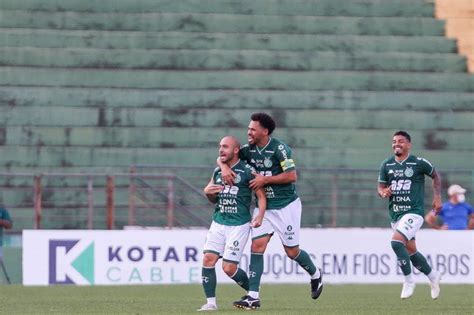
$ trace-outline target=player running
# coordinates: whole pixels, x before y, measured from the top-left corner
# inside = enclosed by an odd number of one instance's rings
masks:
[[[198,311],[217,311],[216,294],[216,278],[215,265],[221,256],[223,258],[223,271],[247,292],[249,288],[249,280],[245,271],[238,267],[243,250],[247,242],[251,227],[257,227],[261,225],[266,210],[266,200],[263,188],[255,188],[255,193],[258,199],[258,210],[252,221],[250,209],[252,190],[249,186],[251,181],[254,177],[255,170],[245,162],[240,160],[238,154],[240,145],[236,137],[226,136],[219,143],[219,158],[222,163],[230,168],[236,175],[232,185],[224,185],[221,175],[221,170],[216,168],[208,185],[203,189],[207,198],[216,205],[211,226],[207,235],[204,247],[204,254],[202,272],[202,283],[207,301]]]
[[[289,258],[297,262],[311,277],[311,297],[316,300],[320,295],[323,289],[321,272],[315,266],[308,253],[299,248],[299,236],[301,221],[302,206],[294,185],[297,179],[295,164],[292,158],[292,150],[284,143],[270,136],[275,128],[275,123],[271,116],[265,113],[253,113],[248,128],[248,144],[240,148],[239,157],[247,162],[257,170],[255,177],[250,183],[250,187],[256,190],[264,187],[267,200],[267,209],[261,226],[252,228],[252,235],[251,256],[249,270],[249,293],[234,303],[235,307],[246,309],[255,309],[261,306],[259,295],[260,283],[264,267],[263,257],[268,243],[274,232],[278,235]],[[225,182],[236,181],[236,173],[218,161]],[[254,216],[258,215],[258,209],[254,209]]]
[[[430,267],[425,257],[417,250],[415,238],[415,234],[421,227],[424,221],[424,189],[425,175],[431,176],[433,184],[433,196],[432,208],[436,213],[440,211],[442,205],[441,196],[441,179],[432,164],[425,159],[410,154],[411,146],[411,137],[406,131],[396,131],[393,137],[392,146],[395,155],[382,162],[378,182],[378,193],[381,198],[389,198],[389,212],[391,217],[393,233],[391,245],[397,257],[399,265],[405,277],[401,295],[402,300],[408,298],[414,293],[415,285],[412,276],[411,263],[429,278],[431,289],[431,297],[436,300],[440,293],[440,275]]]

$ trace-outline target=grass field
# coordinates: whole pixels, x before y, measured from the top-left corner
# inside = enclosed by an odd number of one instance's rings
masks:
[[[107,286],[85,287],[67,286],[45,287],[25,287],[18,285],[2,285],[0,289],[0,314],[7,314],[113,314],[193,314],[205,301],[201,286],[197,285],[123,286],[117,287]],[[264,285],[261,292],[262,308],[255,312],[263,314],[412,314],[474,314],[474,285],[443,285],[440,299],[433,301],[430,297],[428,285],[418,285],[414,296],[407,300],[399,300],[401,285],[326,285],[322,295],[316,302],[309,297],[309,285]],[[218,285],[217,297],[220,314],[247,312],[232,307],[232,301],[241,296],[244,292],[235,285]]]

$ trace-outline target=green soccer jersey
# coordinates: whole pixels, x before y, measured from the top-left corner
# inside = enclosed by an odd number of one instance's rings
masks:
[[[392,194],[389,200],[389,211],[392,222],[397,222],[405,213],[413,213],[424,217],[424,191],[425,175],[432,176],[434,168],[430,162],[423,158],[410,155],[403,162],[397,162],[394,157],[389,158],[382,163],[380,170],[378,181],[380,183],[384,183],[391,188]]]
[[[0,208],[0,220],[4,220],[11,221],[11,218],[7,210],[3,208]],[[0,246],[4,245],[3,244],[3,227],[0,226]]]
[[[259,174],[266,176],[273,176],[290,171],[295,170],[295,164],[292,158],[292,151],[286,144],[274,138],[270,138],[270,140],[266,146],[262,148],[256,146],[247,144],[241,147],[239,154],[240,157],[256,169]],[[275,210],[283,208],[298,198],[294,183],[288,183],[290,184],[269,185],[265,186],[265,190],[267,201],[267,209],[271,210]]]
[[[251,217],[250,209],[252,194],[252,190],[249,186],[249,182],[254,178],[253,172],[256,172],[252,167],[240,159],[235,165],[231,167],[232,171],[236,173],[236,175],[233,186],[225,185],[222,191],[217,195],[215,211],[214,210],[213,220],[219,224],[233,226],[241,225],[251,221]],[[213,182],[216,184],[223,184],[220,168],[215,168],[213,175]]]

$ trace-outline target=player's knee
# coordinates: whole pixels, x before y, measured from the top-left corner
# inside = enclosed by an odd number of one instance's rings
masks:
[[[234,275],[237,269],[237,264],[231,263],[223,263],[222,266],[224,272],[230,277]]]
[[[251,252],[254,253],[263,253],[265,250],[269,240],[269,238],[261,238],[259,239],[253,240],[251,246]]]
[[[203,259],[203,266],[206,267],[211,267],[215,266],[216,263],[219,257],[217,255],[208,253],[205,253]]]
[[[295,248],[285,248],[285,251],[288,257],[289,258],[293,260],[294,259],[298,256],[300,251],[298,247],[293,247]]]

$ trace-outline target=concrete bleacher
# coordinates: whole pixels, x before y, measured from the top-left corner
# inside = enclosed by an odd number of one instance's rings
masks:
[[[423,0],[319,0],[245,0],[241,1],[191,0],[174,1],[156,0],[106,0],[102,1],[60,0],[2,0],[0,7],[0,170],[29,172],[94,170],[125,171],[132,164],[164,164],[205,165],[214,163],[219,138],[226,134],[233,134],[244,140],[250,113],[257,111],[267,111],[275,117],[278,127],[275,135],[292,145],[298,165],[308,167],[376,169],[389,154],[393,130],[406,129],[413,135],[415,153],[425,156],[441,169],[459,169],[472,171],[474,164],[474,76],[467,73],[466,57],[458,55],[456,40],[445,37],[445,22],[434,18],[434,3]],[[322,210],[307,214],[310,222],[319,222]],[[2,200],[23,200],[3,193]],[[349,202],[360,197],[350,196],[340,202]]]

